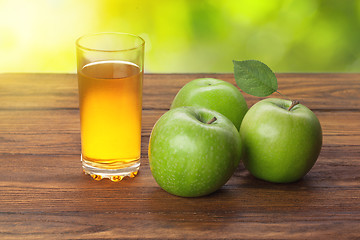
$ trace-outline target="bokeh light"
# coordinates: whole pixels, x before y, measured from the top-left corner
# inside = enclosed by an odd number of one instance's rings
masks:
[[[178,0],[174,1],[162,0],[75,0],[0,0],[0,72],[52,72],[75,73],[75,40],[82,35],[90,33],[111,31],[132,33],[142,36],[146,42],[145,71],[162,73],[175,72],[233,72],[232,60],[257,59],[267,63],[275,72],[360,72],[360,1],[354,0],[341,1],[335,0],[222,0]]]

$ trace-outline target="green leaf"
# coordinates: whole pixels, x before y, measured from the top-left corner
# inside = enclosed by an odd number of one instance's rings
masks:
[[[277,79],[275,75],[269,67],[265,64],[259,61],[255,60],[235,61],[234,59],[234,74],[235,80],[240,89],[249,94],[255,96],[260,97],[264,97],[268,96],[276,91],[278,87],[277,83]]]

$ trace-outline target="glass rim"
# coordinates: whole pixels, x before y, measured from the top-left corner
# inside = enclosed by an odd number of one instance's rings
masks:
[[[75,43],[78,48],[83,49],[88,51],[103,52],[120,52],[136,50],[137,49],[144,46],[145,44],[145,40],[139,36],[134,34],[118,32],[100,32],[96,33],[92,33],[83,35],[77,39]],[[134,47],[126,48],[122,49],[118,49],[110,50],[92,48],[90,47],[86,47],[80,44],[80,41],[84,39],[84,38],[96,36],[98,35],[116,35],[120,36],[120,35],[124,36],[128,36],[133,37],[140,40],[140,44],[139,44]]]

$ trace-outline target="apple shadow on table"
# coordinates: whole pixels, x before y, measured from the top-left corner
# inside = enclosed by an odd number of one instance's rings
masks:
[[[161,228],[172,229],[177,229],[173,234],[180,234],[181,237],[194,237],[190,234],[202,232],[205,233],[209,231],[223,232],[230,223],[229,220],[236,218],[241,210],[240,206],[238,206],[237,210],[232,209],[231,205],[227,204],[228,200],[233,201],[226,190],[219,190],[207,196],[191,198],[180,197],[169,194],[159,187],[149,194],[149,199],[148,204],[146,207],[149,212],[153,222]],[[199,224],[200,221],[204,224]]]
[[[280,184],[272,183],[257,179],[253,176],[241,164],[234,174],[226,184],[218,190],[211,194],[203,197],[189,198],[180,197],[169,194],[158,186],[148,192],[147,197],[146,205],[142,206],[150,213],[152,220],[165,227],[174,227],[188,231],[188,230],[205,231],[210,229],[221,231],[234,224],[233,219],[244,221],[248,218],[252,218],[257,215],[266,216],[273,220],[274,214],[283,214],[287,215],[301,211],[302,208],[318,208],[325,200],[316,193],[316,174],[309,174],[295,183]],[[203,224],[195,224],[200,221],[205,222],[208,229],[205,229]]]
[[[224,187],[229,189],[229,191],[242,191],[242,195],[239,195],[241,201],[248,207],[253,204],[254,209],[258,208],[258,211],[265,211],[271,208],[272,210],[276,209],[280,211],[287,208],[287,211],[296,211],[302,207],[310,207],[312,206],[317,207],[313,204],[320,205],[326,200],[322,196],[318,194],[319,188],[316,178],[319,177],[316,172],[311,172],[299,180],[291,183],[274,183],[265,181],[257,178],[252,175],[241,164],[228,183]],[[248,202],[252,200],[252,203]]]
[[[267,181],[257,178],[254,176],[246,169],[245,168],[242,163],[241,163],[228,183],[229,184],[240,185],[237,187],[250,186],[256,188],[265,188],[280,189],[284,190],[286,189],[290,191],[295,190],[300,188],[304,189],[305,188],[311,189],[311,187],[313,183],[312,177],[307,176],[309,175],[309,174],[294,182],[286,183],[275,183]]]

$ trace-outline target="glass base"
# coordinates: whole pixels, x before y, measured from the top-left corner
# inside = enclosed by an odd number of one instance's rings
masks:
[[[109,169],[101,168],[94,166],[94,163],[93,163],[82,158],[81,157],[82,165],[84,173],[90,175],[93,179],[98,180],[100,180],[104,178],[107,178],[114,182],[116,182],[121,181],[124,177],[128,177],[133,178],[137,175],[140,167],[140,159],[131,163],[131,165],[127,164],[125,167],[121,168],[117,168]]]

